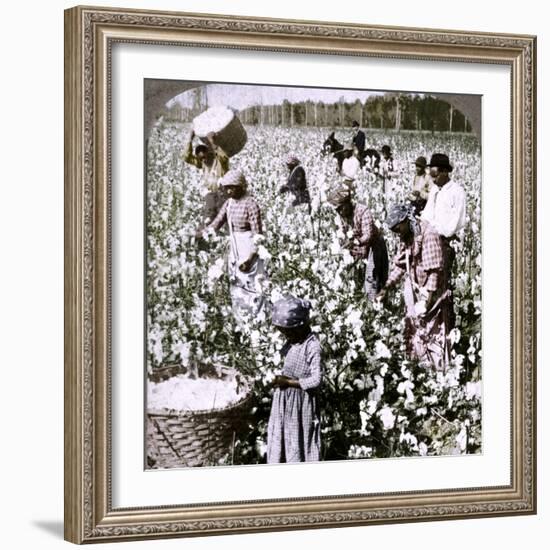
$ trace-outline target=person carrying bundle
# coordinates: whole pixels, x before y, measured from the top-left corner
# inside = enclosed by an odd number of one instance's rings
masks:
[[[229,171],[229,158],[221,148],[215,144],[215,140],[216,134],[213,132],[209,133],[204,143],[197,145],[193,152],[193,140],[195,136],[195,132],[191,131],[186,145],[184,151],[183,159],[186,163],[194,166],[203,172],[202,182],[206,192],[204,197],[203,216],[205,223],[209,223],[214,219],[227,198],[225,194],[219,185],[219,180]]]

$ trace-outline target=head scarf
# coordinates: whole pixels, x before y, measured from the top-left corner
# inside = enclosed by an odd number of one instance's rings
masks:
[[[420,229],[417,219],[414,214],[415,210],[414,205],[398,204],[394,204],[390,209],[386,218],[386,224],[391,229],[408,218],[414,235],[417,235]]]
[[[287,156],[285,161],[287,165],[296,165],[300,164],[300,160],[294,155],[291,154]]]
[[[327,198],[328,203],[335,208],[337,208],[341,206],[347,202],[352,200],[351,194],[349,188],[345,186],[340,186],[330,194]]]
[[[308,323],[310,317],[311,303],[307,300],[295,297],[291,295],[288,295],[279,300],[273,305],[272,314],[272,321],[273,325],[283,328],[294,328],[302,326]]]
[[[219,181],[220,185],[225,186],[237,186],[246,189],[247,187],[247,182],[245,177],[243,173],[239,170],[234,169],[228,171]]]

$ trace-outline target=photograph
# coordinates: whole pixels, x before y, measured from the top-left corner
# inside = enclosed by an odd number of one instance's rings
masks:
[[[537,244],[536,35],[476,26],[466,19],[455,31],[429,22],[350,21],[309,20],[306,13],[283,17],[80,6],[65,10],[64,115],[64,537],[74,544],[368,526],[536,514],[537,508]]]
[[[481,95],[385,90],[324,88],[178,80],[144,79],[145,214],[144,303],[145,452],[144,466],[147,470],[483,454],[482,332],[482,99]]]

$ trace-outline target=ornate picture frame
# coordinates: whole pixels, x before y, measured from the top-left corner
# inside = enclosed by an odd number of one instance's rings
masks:
[[[106,8],[76,7],[65,11],[65,498],[65,539],[75,543],[83,543],[284,530],[536,513],[536,245],[536,37],[531,36],[371,26],[340,23],[312,22]],[[112,163],[111,152],[112,48],[118,43],[301,53],[321,56],[329,54],[370,58],[495,64],[511,69],[511,264],[511,387],[510,484],[495,486],[268,499],[155,505],[119,508],[113,506],[112,436],[111,412],[113,407],[112,379],[111,286]]]

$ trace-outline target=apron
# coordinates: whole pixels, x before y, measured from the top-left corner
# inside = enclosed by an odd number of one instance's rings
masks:
[[[228,271],[233,314],[237,322],[241,324],[247,316],[257,317],[263,307],[265,298],[262,291],[262,283],[266,277],[264,261],[258,257],[248,271],[244,272],[238,267],[247,260],[256,248],[254,244],[252,231],[239,232],[234,230],[231,212],[231,207],[234,199],[230,199],[227,209],[227,216],[229,231],[229,242]]]

